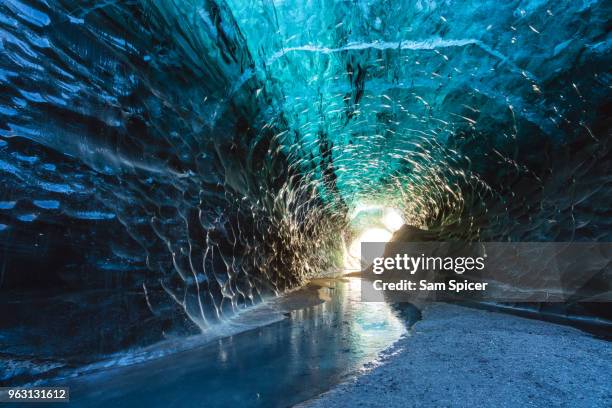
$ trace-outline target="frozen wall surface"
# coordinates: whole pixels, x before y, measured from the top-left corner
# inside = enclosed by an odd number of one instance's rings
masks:
[[[0,10],[0,351],[13,366],[0,381],[31,373],[23,368],[36,357],[39,369],[85,362],[115,351],[151,344],[164,338],[201,332],[244,308],[338,267],[346,244],[356,232],[350,226],[350,213],[362,204],[380,204],[399,209],[407,224],[427,229],[439,239],[476,239],[492,241],[608,241],[612,238],[610,148],[610,2],[593,0],[563,1],[356,1],[128,0],[124,1],[54,0],[2,0]]]

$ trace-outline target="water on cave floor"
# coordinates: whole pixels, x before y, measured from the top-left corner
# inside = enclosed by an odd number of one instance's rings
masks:
[[[395,307],[385,303],[366,303],[360,301],[360,280],[356,278],[329,281],[319,291],[324,302],[288,313],[287,319],[212,342],[202,347],[140,364],[106,370],[63,381],[70,387],[71,405],[94,407],[129,407],[137,405],[151,407],[224,407],[228,406],[259,407],[287,406],[312,398],[376,360],[380,353],[406,333],[406,328],[417,319],[418,309],[409,306]]]

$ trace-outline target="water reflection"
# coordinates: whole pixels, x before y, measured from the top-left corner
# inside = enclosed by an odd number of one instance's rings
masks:
[[[383,303],[361,303],[358,278],[320,282],[319,295],[328,300],[320,304],[289,312],[287,318],[279,322],[216,341],[203,347],[134,366],[112,369],[70,381],[72,406],[105,407],[127,407],[136,406],[159,407],[277,407],[291,405],[316,396],[372,360],[406,332],[405,320],[397,309]]]

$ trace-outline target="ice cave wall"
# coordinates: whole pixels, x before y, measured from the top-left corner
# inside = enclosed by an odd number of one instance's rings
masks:
[[[339,249],[333,232],[342,226],[343,214],[335,215],[316,193],[307,177],[294,170],[274,137],[288,126],[274,112],[270,96],[252,73],[252,61],[240,33],[226,7],[213,2],[128,2],[101,7],[95,2],[24,3],[11,1],[2,4],[3,41],[2,78],[2,241],[4,247],[2,282],[4,306],[15,310],[3,318],[7,354],[29,354],[35,344],[37,355],[88,355],[159,340],[167,333],[195,333],[253,303],[303,282],[306,277],[330,267],[330,258],[320,253]]]
[[[331,1],[268,2],[261,6],[232,0],[228,1],[260,69],[269,81],[281,87],[285,100],[282,108],[292,127],[302,130],[298,138],[290,142],[303,144],[303,155],[316,155],[322,140],[331,145],[340,193],[350,201],[356,196],[375,197],[389,185],[392,191],[382,193],[383,197],[400,193],[400,205],[414,224],[447,226],[460,221],[463,234],[469,223],[476,223],[479,236],[485,228],[488,239],[536,240],[609,239],[609,222],[605,214],[611,196],[605,187],[609,165],[609,75],[607,71],[610,41],[605,17],[610,7],[603,2],[487,1],[465,2],[439,1],[390,2],[386,1],[335,2]]]

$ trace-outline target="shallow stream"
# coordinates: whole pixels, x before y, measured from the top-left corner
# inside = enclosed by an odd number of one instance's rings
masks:
[[[281,407],[288,406],[313,398],[374,362],[381,353],[407,332],[407,327],[418,319],[419,311],[410,305],[394,306],[384,303],[360,303],[360,281],[356,278],[343,279],[319,281],[284,298],[284,319],[267,325],[213,341],[203,346],[142,363],[99,371],[68,380],[67,384],[70,388],[70,406],[105,407],[131,407],[135,406],[158,407]]]

